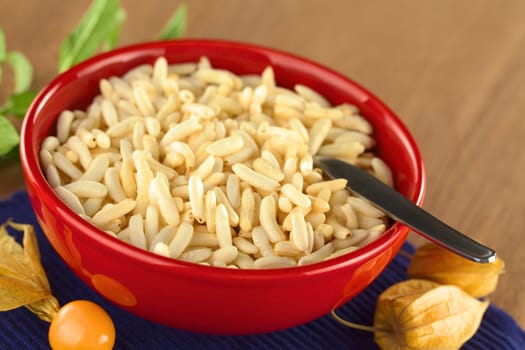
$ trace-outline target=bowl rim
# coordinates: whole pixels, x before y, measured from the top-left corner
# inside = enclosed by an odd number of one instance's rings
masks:
[[[38,153],[32,149],[41,146],[33,144],[33,121],[49,98],[76,77],[87,74],[95,68],[124,55],[134,54],[138,57],[157,52],[161,54],[169,48],[180,48],[198,46],[213,48],[228,48],[236,50],[263,53],[273,63],[279,60],[284,60],[307,66],[312,70],[312,74],[318,72],[351,85],[356,93],[374,102],[374,106],[380,110],[383,115],[388,117],[389,123],[397,128],[415,169],[414,194],[408,198],[421,207],[426,189],[426,174],[421,153],[413,137],[407,128],[394,112],[372,93],[351,79],[334,70],[306,58],[277,49],[255,44],[225,40],[205,39],[179,39],[166,41],[153,41],[126,46],[94,56],[61,73],[48,83],[38,94],[30,106],[24,119],[21,130],[20,156],[26,182],[33,186],[41,201],[49,203],[64,215],[64,221],[76,228],[88,239],[94,241],[109,253],[126,257],[131,262],[141,263],[149,266],[184,274],[190,277],[222,280],[226,277],[231,280],[279,280],[284,281],[299,274],[313,276],[342,269],[346,266],[358,264],[379,251],[393,244],[399,234],[409,229],[404,225],[396,221],[382,236],[358,250],[329,260],[307,265],[272,269],[234,269],[206,266],[165,257],[139,248],[108,235],[104,231],[85,221],[62,202],[49,185],[40,166]],[[81,228],[87,224],[91,229]]]

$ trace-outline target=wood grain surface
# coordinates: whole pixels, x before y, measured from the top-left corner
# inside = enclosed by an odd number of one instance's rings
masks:
[[[488,0],[398,1],[230,0],[210,1],[188,0],[189,13],[186,37],[228,39],[270,46],[298,54],[330,67],[359,82],[383,100],[396,112],[413,134],[421,149],[427,169],[428,187],[424,207],[451,225],[494,248],[507,264],[497,291],[489,299],[510,314],[525,327],[525,246],[522,241],[525,218],[525,43],[525,2],[519,0],[500,2]],[[1,0],[0,5],[0,25],[6,34],[9,49],[23,51],[35,65],[34,89],[40,88],[56,74],[59,45],[88,7],[90,1],[28,0]],[[119,45],[148,41],[155,37],[178,3],[171,0],[122,0],[128,16]],[[19,163],[9,162],[0,166],[0,197],[4,198],[24,186]],[[0,95],[2,101],[10,84],[10,73],[6,72]],[[419,244],[424,241],[412,234],[410,239]]]

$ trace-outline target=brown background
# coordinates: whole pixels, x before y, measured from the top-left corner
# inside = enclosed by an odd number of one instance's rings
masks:
[[[507,265],[498,289],[491,297],[491,301],[508,312],[525,327],[525,248],[523,243],[525,216],[525,155],[522,151],[525,141],[525,8],[524,1],[457,0],[435,1],[372,1],[240,0],[202,1],[187,1],[189,12],[187,37],[220,38],[256,43],[281,49],[310,58],[341,72],[359,82],[384,100],[404,121],[419,144],[425,160],[428,176],[428,189],[424,207],[455,227],[496,249]],[[6,34],[9,48],[23,51],[35,65],[34,88],[40,88],[56,74],[58,48],[62,40],[78,21],[90,1],[32,0],[1,0],[0,5],[0,23]],[[129,16],[121,36],[121,45],[149,40],[155,36],[178,2],[170,0],[122,0]],[[13,191],[24,187],[19,164],[3,164],[0,168],[0,197],[8,197]],[[4,81],[0,96],[4,96],[10,79]],[[412,234],[411,239],[423,242]]]

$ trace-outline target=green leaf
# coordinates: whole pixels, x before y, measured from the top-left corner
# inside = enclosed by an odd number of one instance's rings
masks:
[[[59,72],[66,70],[75,64],[95,54],[97,51],[110,35],[114,28],[115,18],[117,17],[119,5],[119,0],[94,0],[79,24],[61,45],[59,57]]]
[[[113,22],[113,27],[111,31],[104,44],[104,50],[111,50],[116,47],[120,34],[123,25],[126,19],[127,15],[126,11],[122,8],[119,8]]]
[[[25,116],[26,112],[34,98],[36,97],[37,93],[34,91],[27,91],[22,93],[11,95],[6,102],[5,105],[0,108],[0,113],[17,116],[17,117],[21,117]]]
[[[0,156],[0,167],[6,162],[11,162],[20,164],[21,163],[20,154],[18,147],[13,147],[8,153],[2,156]]]
[[[16,94],[24,92],[28,90],[32,82],[33,68],[31,64],[27,58],[20,52],[16,51],[12,51],[7,54],[6,60],[12,68],[14,72],[15,83],[15,87],[14,91]]]
[[[6,154],[13,148],[18,145],[19,141],[19,136],[17,131],[11,123],[6,117],[0,115],[0,156]]]
[[[6,45],[5,36],[1,28],[0,29],[0,63],[1,63],[6,60],[5,59],[7,54],[6,48]]]
[[[187,6],[184,3],[179,6],[175,12],[165,25],[158,37],[160,39],[165,40],[170,39],[174,39],[182,37],[185,31],[186,27]]]
[[[0,83],[2,79],[2,64],[5,59],[6,53],[6,45],[5,36],[1,28],[0,29]]]

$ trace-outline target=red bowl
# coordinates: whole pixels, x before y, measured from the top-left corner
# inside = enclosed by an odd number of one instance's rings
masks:
[[[357,295],[378,276],[398,252],[408,233],[407,226],[396,223],[380,238],[359,250],[331,260],[306,266],[268,270],[236,270],[203,266],[165,258],[134,247],[109,236],[80,218],[56,196],[44,177],[39,161],[39,147],[45,136],[55,133],[55,123],[60,112],[65,109],[86,108],[97,93],[100,79],[123,74],[134,66],[145,63],[153,63],[157,57],[164,56],[171,62],[195,61],[206,55],[216,67],[228,69],[238,74],[259,73],[269,64],[273,67],[278,85],[289,87],[299,83],[312,87],[335,104],[346,102],[356,105],[375,128],[375,137],[380,155],[393,170],[396,189],[415,203],[421,204],[425,189],[425,173],[420,153],[411,135],[396,115],[376,97],[351,80],[334,71],[306,59],[276,50],[247,44],[212,40],[180,40],[168,42],[155,42],[126,47],[96,56],[59,75],[41,91],[29,109],[22,128],[21,157],[27,189],[36,215],[49,241],[67,264],[85,283],[111,301],[132,313],[153,321],[180,329],[217,334],[248,334],[281,330],[314,320]]]

